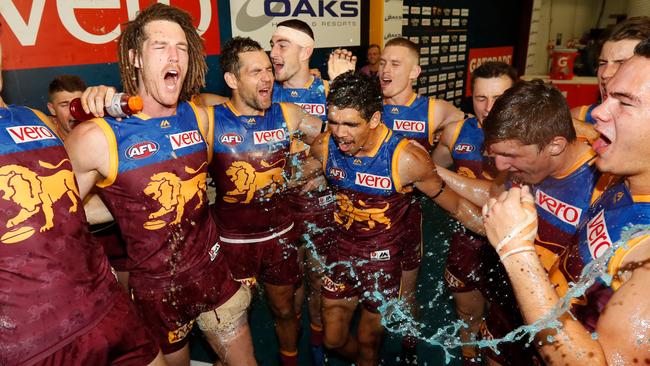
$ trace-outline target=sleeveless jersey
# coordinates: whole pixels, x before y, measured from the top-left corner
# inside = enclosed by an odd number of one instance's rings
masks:
[[[273,90],[273,102],[277,103],[284,102],[289,102],[299,105],[307,113],[319,117],[325,122],[327,121],[326,104],[326,97],[329,91],[329,83],[314,76],[303,88],[288,88],[284,87],[276,81]]]
[[[458,123],[450,150],[453,161],[453,170],[457,173],[471,178],[492,179],[494,170],[491,166],[487,157],[483,153],[484,134],[481,126],[476,118],[472,117]]]
[[[588,150],[565,172],[557,177],[548,177],[538,184],[531,186],[531,193],[534,197],[536,210],[538,217],[538,231],[534,242],[537,253],[543,266],[549,274],[549,278],[554,285],[558,294],[562,296],[568,288],[568,283],[575,280],[563,271],[557,269],[564,265],[559,258],[564,256],[579,226],[586,218],[586,212],[600,175],[597,170],[594,163],[596,155],[593,150]],[[508,180],[505,187],[508,189],[515,184]]]
[[[209,168],[210,173],[216,183],[217,197],[213,208],[220,232],[220,239],[225,242],[239,242],[253,240],[284,231],[288,231],[293,224],[285,197],[286,181],[291,175],[289,158],[290,144],[290,132],[287,127],[283,103],[273,103],[264,115],[246,116],[240,114],[229,101],[214,108],[213,131],[207,133],[213,140],[213,155]]]
[[[584,105],[580,107],[580,111],[578,119],[585,122],[590,124],[594,124],[596,123],[595,119],[591,116],[592,111],[599,105],[597,104],[593,104],[589,105]]]
[[[216,241],[216,226],[207,211],[206,179],[207,173],[207,148],[201,133],[194,105],[188,102],[180,102],[174,116],[153,118],[141,113],[119,121],[109,117],[93,120],[104,132],[109,144],[110,156],[110,175],[98,184],[100,196],[115,217],[127,246],[127,267],[132,279],[147,280],[149,286],[156,284],[163,286],[169,283],[160,279],[194,278],[210,263],[209,249]]]
[[[0,207],[2,213],[0,217],[0,365],[13,365],[35,362],[50,355],[97,324],[112,307],[115,280],[101,246],[95,242],[87,228],[84,211],[70,161],[60,139],[55,135],[47,117],[40,113],[24,107],[11,106],[0,110]]]
[[[398,132],[406,137],[419,143],[429,152],[433,150],[433,141],[435,129],[434,118],[435,98],[423,97],[414,94],[406,105],[384,105],[382,118],[385,125],[394,131]]]
[[[324,166],[326,177],[335,190],[338,207],[334,216],[340,245],[352,247],[352,252],[374,251],[392,244],[406,231],[406,216],[412,195],[402,193],[402,187],[397,172],[397,164],[400,151],[410,142],[405,137],[396,134],[381,125],[382,133],[381,143],[367,156],[357,157],[344,154],[339,150],[334,140],[328,137]]]
[[[583,268],[595,259],[603,256],[605,252],[620,240],[624,240],[607,263],[607,274],[613,278],[610,285],[602,279],[598,279],[592,287],[586,291],[585,295],[578,304],[574,305],[574,312],[580,321],[591,330],[595,329],[600,314],[615,290],[617,290],[621,284],[617,276],[624,258],[638,243],[647,238],[648,234],[633,227],[639,225],[645,226],[650,225],[650,195],[632,195],[625,184],[624,179],[604,174],[597,186],[608,187],[599,195],[594,195],[594,200],[587,212],[587,219],[582,222],[577,237],[578,241],[564,257],[562,270],[575,280],[579,278]]]

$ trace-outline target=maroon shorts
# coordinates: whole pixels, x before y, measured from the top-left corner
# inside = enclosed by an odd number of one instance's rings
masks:
[[[524,324],[520,314],[515,304],[500,306],[495,304],[491,304],[485,319],[481,325],[480,332],[481,338],[485,340],[492,339],[499,339],[505,337],[509,332]],[[503,342],[497,347],[498,355],[492,348],[486,348],[482,349],[483,355],[497,362],[502,365],[543,365],[542,359],[532,343],[527,345],[528,336],[524,336],[522,340],[507,342]],[[515,297],[510,297],[513,301]]]
[[[445,271],[445,281],[448,287],[451,292],[467,292],[481,289],[485,267],[484,259],[481,254],[487,249],[492,249],[486,238],[471,233],[460,227],[456,232],[452,233]]]
[[[117,271],[126,271],[127,258],[126,243],[123,241],[119,227],[116,222],[111,222],[103,224],[90,225],[90,230],[93,236],[100,242],[103,247],[110,264]]]
[[[329,299],[340,299],[358,297],[360,301],[367,310],[373,312],[378,312],[378,307],[385,301],[399,298],[402,271],[401,262],[401,255],[397,253],[391,253],[387,250],[380,250],[367,253],[363,256],[351,255],[340,251],[339,247],[335,247],[330,252],[327,262],[328,266],[323,277],[321,295]]]
[[[420,200],[416,197],[414,197],[408,210],[406,218],[406,224],[407,228],[402,239],[403,246],[402,270],[407,271],[414,270],[420,267],[423,249],[422,228],[422,210]]]
[[[165,279],[167,286],[155,288],[144,286],[135,286],[132,292],[134,301],[141,316],[158,340],[164,355],[181,349],[190,340],[187,336],[192,328],[195,318],[200,314],[217,308],[233,296],[240,286],[231,276],[229,271],[224,271],[220,268],[216,268],[216,264],[212,264],[197,278],[169,280]],[[138,279],[131,276],[130,283],[135,283]],[[219,266],[225,265],[226,261],[220,261]]]
[[[138,316],[137,311],[122,288],[121,289],[115,293],[115,303],[113,307],[96,326],[44,359],[34,364],[40,366],[63,366],[106,365],[141,366],[152,362],[160,350],[149,330]]]
[[[299,241],[297,232],[292,224],[288,229],[280,229],[276,232],[260,239],[238,239],[219,237],[219,244],[223,253],[227,260],[234,278],[244,284],[251,285],[259,281],[277,286],[294,285],[300,281],[302,273],[299,266],[297,249]]]
[[[300,240],[309,247],[315,249],[317,254],[325,260],[332,245],[331,235],[334,229],[334,214],[336,207],[335,194],[328,190],[324,192],[311,192],[307,194],[309,196],[291,196],[290,200],[295,226],[294,230],[298,233]]]

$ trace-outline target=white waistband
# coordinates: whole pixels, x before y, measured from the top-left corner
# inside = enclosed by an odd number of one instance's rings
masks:
[[[276,238],[285,234],[291,230],[294,226],[294,222],[290,222],[292,223],[286,228],[280,231],[276,232],[264,237],[258,238],[243,239],[227,238],[220,235],[219,240],[225,243],[238,244],[242,244],[257,243],[267,241]]]

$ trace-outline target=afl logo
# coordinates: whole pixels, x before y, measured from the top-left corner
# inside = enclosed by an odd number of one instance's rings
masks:
[[[219,136],[219,141],[221,144],[228,145],[236,145],[243,142],[243,137],[235,133],[227,133]]]
[[[156,142],[152,141],[145,141],[141,142],[131,145],[125,152],[125,154],[128,159],[134,159],[134,160],[147,158],[156,154],[159,150],[159,146]]]
[[[333,178],[337,180],[340,180],[345,179],[346,175],[345,171],[339,168],[333,167],[329,169],[329,175]]]
[[[459,144],[455,146],[454,150],[459,153],[469,153],[474,151],[475,149],[476,148],[472,145],[468,144]]]

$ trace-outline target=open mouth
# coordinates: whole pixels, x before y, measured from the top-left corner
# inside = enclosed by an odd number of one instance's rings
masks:
[[[274,71],[276,74],[282,71],[284,64],[282,63],[274,62],[273,65]]]
[[[611,140],[601,132],[599,138],[594,141],[592,145],[593,150],[597,153],[597,154],[602,155],[610,145],[611,144]]]
[[[381,81],[380,79],[381,88],[383,89],[387,87],[392,83],[392,79],[391,79],[387,77],[382,77]]]
[[[166,72],[164,78],[165,83],[166,87],[170,90],[174,89],[178,83],[179,78],[179,74],[178,71],[174,70],[169,70],[171,71]]]
[[[258,90],[258,93],[261,97],[266,98],[270,97],[272,88],[262,88]]]
[[[342,152],[348,152],[351,150],[353,143],[352,141],[338,140],[337,138],[336,142],[339,148]]]

